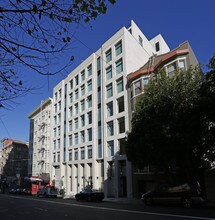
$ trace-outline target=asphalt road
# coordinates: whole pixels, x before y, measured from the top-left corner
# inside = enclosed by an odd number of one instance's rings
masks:
[[[215,219],[215,208],[201,207],[186,209],[181,207],[161,206],[146,207],[141,204],[128,204],[116,202],[104,202],[100,203],[92,202],[77,202],[71,199],[64,200],[60,198],[54,199],[40,198],[29,196],[12,195],[0,194],[0,220],[62,220],[66,219],[71,220],[141,220],[180,220],[192,219],[195,220],[210,220]]]

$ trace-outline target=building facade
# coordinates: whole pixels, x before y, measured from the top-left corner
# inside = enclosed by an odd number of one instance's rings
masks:
[[[9,139],[10,138],[5,138],[1,140],[2,147],[1,150],[1,164],[0,162],[1,168],[0,167],[2,179],[4,177],[9,185],[13,183],[21,184],[20,183],[22,178],[23,180],[28,174],[28,143],[17,140]]]
[[[132,114],[137,98],[144,93],[145,86],[148,84],[149,80],[154,80],[161,69],[165,70],[168,76],[172,77],[176,70],[187,70],[191,67],[195,67],[199,65],[199,63],[192,49],[187,41],[178,46],[177,48],[167,53],[158,55],[154,55],[149,58],[148,62],[144,64],[141,68],[129,74],[128,75],[128,98],[129,118],[131,123]],[[153,169],[149,166],[140,170],[133,168],[132,176],[133,182],[133,196],[137,198],[141,196],[141,194],[150,190],[154,189],[157,179],[162,180],[163,176],[162,173],[155,173]]]
[[[53,99],[49,98],[44,101],[41,101],[41,104],[30,113],[28,117],[30,120],[30,126],[29,149],[29,154],[28,173],[28,177],[32,176],[39,177],[45,180],[49,181],[50,177],[50,160],[51,138],[51,122],[52,104],[52,100]]]
[[[149,41],[132,20],[130,26],[122,28],[101,46],[101,48],[91,55],[85,60],[54,88],[53,93],[52,135],[51,144],[51,180],[54,181],[59,188],[64,188],[67,194],[79,192],[83,188],[87,186],[93,187],[93,189],[104,191],[106,197],[133,197],[132,192],[132,169],[131,165],[127,160],[125,153],[124,144],[126,133],[130,128],[128,99],[130,103],[127,91],[127,74],[136,70],[146,63],[153,54],[160,55],[169,52],[169,48],[165,42],[161,35],[159,35]]]

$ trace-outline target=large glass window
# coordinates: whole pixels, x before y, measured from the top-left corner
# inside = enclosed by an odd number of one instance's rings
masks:
[[[81,158],[82,160],[85,159],[85,148],[83,147],[81,147]]]
[[[91,128],[87,130],[88,132],[88,141],[92,141],[92,128]]]
[[[124,110],[124,97],[119,97],[121,98],[117,99],[118,109],[118,113],[125,111]]]
[[[69,146],[72,146],[72,135],[69,135]]]
[[[84,81],[85,79],[85,71],[84,69],[81,73],[81,81]]]
[[[92,80],[90,80],[87,82],[87,86],[88,88],[87,87],[88,92],[91,92],[92,90]]]
[[[69,154],[69,161],[72,161],[72,151],[70,149]]]
[[[114,134],[114,128],[113,121],[111,121],[107,123],[107,136],[113,136]]]
[[[106,80],[110,80],[112,77],[112,66],[109,66],[106,70]]]
[[[85,125],[85,115],[82,115],[81,118],[81,126],[84,127]]]
[[[71,133],[72,129],[72,121],[73,120],[69,121],[69,130]]]
[[[118,79],[116,83],[117,83],[117,93],[119,93],[123,91],[123,77],[119,78],[121,79]]]
[[[73,89],[73,79],[71,79],[69,83],[70,85],[70,89]]]
[[[88,124],[92,124],[92,112],[91,111],[87,113],[88,115]]]
[[[106,53],[106,61],[107,63],[111,61],[112,60],[112,56],[111,49],[109,49]]]
[[[90,145],[86,148],[88,148],[88,159],[91,159],[92,157],[92,146]]]
[[[82,97],[85,93],[85,85],[82,85],[81,88],[81,95]]]
[[[69,110],[69,117],[72,117],[73,111],[72,112],[72,107],[70,107]]]
[[[123,70],[123,62],[121,58],[120,61],[119,59],[116,63],[116,74],[118,74],[122,72]]]
[[[81,103],[81,111],[84,111],[85,109],[85,100],[82,100]]]
[[[108,153],[107,151],[108,156],[107,154],[108,157],[113,156],[114,156],[114,141],[108,141],[107,144],[107,149]]]
[[[80,83],[79,82],[78,74],[75,78],[75,82],[76,86]]]
[[[118,132],[120,133],[124,133],[125,131],[125,118],[123,117],[121,118],[119,118],[118,121]]]
[[[70,103],[74,102],[73,101],[73,93],[70,93],[69,95]]]
[[[122,43],[120,40],[115,46],[115,55],[117,56],[122,53]]]
[[[75,118],[75,129],[78,129],[78,118]]]
[[[107,98],[109,98],[113,96],[113,94],[112,83],[106,86]]]
[[[92,106],[92,96],[91,95],[87,97],[88,108],[91,108]]]
[[[109,117],[113,115],[113,102],[109,102],[108,104],[107,102],[107,117]]]
[[[85,131],[81,131],[81,143],[84,143],[85,141]]]
[[[75,135],[75,144],[78,145],[78,133],[73,134]]]
[[[75,113],[78,114],[78,103],[76,103],[75,106]]]
[[[90,64],[87,68],[88,73],[88,77],[92,75],[92,65]]]
[[[76,89],[75,92],[75,99],[77,100],[79,95],[78,94],[78,89]]]

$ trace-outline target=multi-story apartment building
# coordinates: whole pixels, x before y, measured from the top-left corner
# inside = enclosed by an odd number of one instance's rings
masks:
[[[191,67],[195,67],[199,65],[198,61],[195,56],[192,49],[187,41],[178,46],[177,48],[167,53],[158,55],[154,55],[149,58],[148,62],[143,65],[142,67],[131,73],[127,75],[128,81],[127,87],[128,91],[128,104],[130,123],[132,117],[132,113],[134,109],[135,102],[139,96],[143,94],[145,87],[148,83],[150,79],[152,80],[156,79],[156,75],[159,74],[159,71],[164,69],[170,78],[172,77],[176,70],[186,70]],[[157,180],[160,179],[160,181],[163,177],[162,172],[155,175],[153,169],[149,166],[140,170],[133,168],[134,172],[132,173],[133,185],[133,193],[134,197],[139,197],[143,193],[154,188]]]
[[[124,149],[124,141],[126,136],[126,132],[130,129],[127,86],[127,74],[136,70],[146,63],[153,54],[159,55],[168,52],[169,48],[165,42],[161,35],[159,35],[149,41],[133,21],[131,21],[131,26],[122,28],[101,46],[101,48],[91,55],[85,60],[54,88],[53,95],[52,153],[51,179],[54,180],[57,186],[65,188],[67,195],[71,192],[76,193],[88,185],[96,189],[101,189],[105,192],[105,196],[112,196],[116,197],[123,196],[132,197],[132,185],[131,164],[127,161]]]
[[[2,147],[1,152],[1,162],[0,160],[1,169],[0,167],[2,178],[3,176],[6,180],[8,184],[16,182],[18,184],[20,184],[21,180],[22,179],[28,175],[28,143],[17,140],[9,139],[10,138],[5,138],[1,140]]]
[[[41,178],[45,180],[49,180],[50,178],[50,159],[51,137],[51,120],[52,104],[52,100],[53,99],[49,98],[44,101],[41,101],[41,104],[30,113],[28,117],[30,120],[30,127],[29,150],[29,157],[28,172],[29,176],[36,176]]]

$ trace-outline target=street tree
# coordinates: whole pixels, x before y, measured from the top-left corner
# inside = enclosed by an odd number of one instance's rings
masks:
[[[196,178],[197,174],[196,168],[201,166],[203,154],[201,151],[202,141],[201,139],[202,135],[199,107],[199,90],[202,85],[202,76],[200,68],[190,69],[186,71],[177,71],[171,79],[165,72],[161,72],[157,75],[157,79],[150,82],[144,93],[137,102],[132,118],[132,129],[128,134],[126,144],[126,151],[128,159],[137,167],[141,169],[145,166],[151,165],[152,166],[165,171],[168,176],[178,167],[182,178],[190,181]]]
[[[48,76],[56,74],[68,68],[74,58],[71,54],[72,44],[74,33],[72,27],[77,26],[84,23],[88,23],[92,20],[96,19],[100,14],[105,14],[107,10],[108,4],[114,4],[116,0],[74,0],[70,1],[66,0],[9,0],[0,2],[0,80],[0,107],[5,107],[6,102],[15,98],[21,94],[28,92],[29,90],[20,78],[19,73],[21,67],[27,67],[27,69],[39,74]],[[65,56],[65,54],[69,55],[64,59],[68,61],[59,67],[59,56]],[[66,53],[67,50],[71,53]]]

